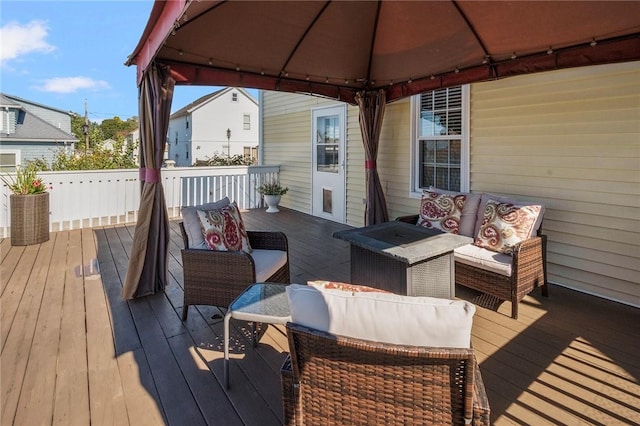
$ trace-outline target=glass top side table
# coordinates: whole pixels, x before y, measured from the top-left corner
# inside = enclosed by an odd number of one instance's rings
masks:
[[[224,380],[226,388],[229,389],[229,328],[231,318],[259,323],[276,324],[285,324],[291,320],[288,301],[285,290],[287,285],[271,283],[257,283],[250,286],[231,303],[224,318]],[[254,348],[257,343],[255,329],[252,334]]]

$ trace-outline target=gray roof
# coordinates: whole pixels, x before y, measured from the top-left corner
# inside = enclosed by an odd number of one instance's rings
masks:
[[[253,102],[257,104],[257,102],[244,88],[234,87],[226,87],[224,88],[209,94],[203,96],[199,98],[182,108],[171,114],[170,118],[172,119],[189,114],[194,110],[198,108],[202,105],[206,103],[211,99],[215,98],[219,96],[223,93],[233,90],[236,90],[245,96]]]
[[[185,115],[193,109],[212,98],[213,98],[226,89],[222,89],[203,96],[199,98],[173,113],[170,118],[174,118]]]
[[[15,101],[14,104],[20,105],[23,103],[31,104],[32,105],[58,112],[66,114],[70,114],[70,112],[57,108],[46,105],[32,101],[16,96],[4,93],[2,93],[2,106],[4,106],[5,99]]]
[[[7,134],[4,133],[0,134],[0,139],[6,141],[34,141],[57,142],[76,142],[79,140],[74,136],[64,131],[35,115],[25,110],[22,106],[3,94],[0,94],[0,106],[18,109],[20,110],[18,115],[15,129],[15,133]]]

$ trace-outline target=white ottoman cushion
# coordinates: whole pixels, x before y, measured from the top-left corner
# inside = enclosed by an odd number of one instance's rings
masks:
[[[347,292],[339,290],[321,290],[306,285],[292,284],[286,290],[290,306],[292,322],[305,326],[333,334],[377,342],[426,347],[448,347],[469,348],[473,316],[475,312],[475,306],[465,301],[423,297],[414,297],[383,293],[359,292]]]

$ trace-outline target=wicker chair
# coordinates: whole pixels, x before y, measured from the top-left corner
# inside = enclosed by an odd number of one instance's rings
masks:
[[[182,321],[187,319],[189,305],[209,305],[227,308],[237,296],[250,285],[256,282],[256,272],[254,260],[249,254],[242,252],[230,252],[196,249],[190,249],[184,225],[181,221],[180,226],[185,247],[182,251],[184,278],[184,299],[182,313]],[[247,231],[250,244],[253,249],[279,250],[287,252],[287,259],[284,265],[264,281],[286,284],[290,283],[290,276],[288,246],[288,241],[284,233],[280,232],[258,231]]]
[[[518,303],[536,288],[541,287],[542,295],[548,298],[548,289],[546,271],[546,235],[539,234],[522,242],[516,247],[512,256],[512,272],[510,277],[455,261],[455,279],[456,283],[492,296],[498,299],[511,302],[511,318],[518,319]],[[409,215],[395,219],[416,225],[419,215]]]
[[[291,353],[281,369],[285,425],[346,424],[350,425],[391,424],[464,424],[466,419],[472,419],[472,425],[490,425],[490,409],[481,375],[472,349],[432,348],[392,345],[333,335],[288,322],[287,331]]]

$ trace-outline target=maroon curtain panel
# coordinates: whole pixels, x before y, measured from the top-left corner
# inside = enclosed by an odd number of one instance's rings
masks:
[[[171,76],[168,67],[154,64],[146,70],[139,87],[140,165],[141,197],[137,224],[135,230],[129,264],[122,292],[122,298],[127,299],[153,294],[164,289],[167,282],[167,262],[169,238],[169,228],[168,217],[161,178],[161,170],[175,82]]]
[[[385,197],[378,174],[376,163],[380,136],[386,103],[386,98],[385,91],[382,89],[377,91],[359,92],[356,94],[355,99],[359,107],[359,122],[362,135],[365,154],[366,203],[365,212],[365,225],[367,226],[388,221],[388,214]]]

